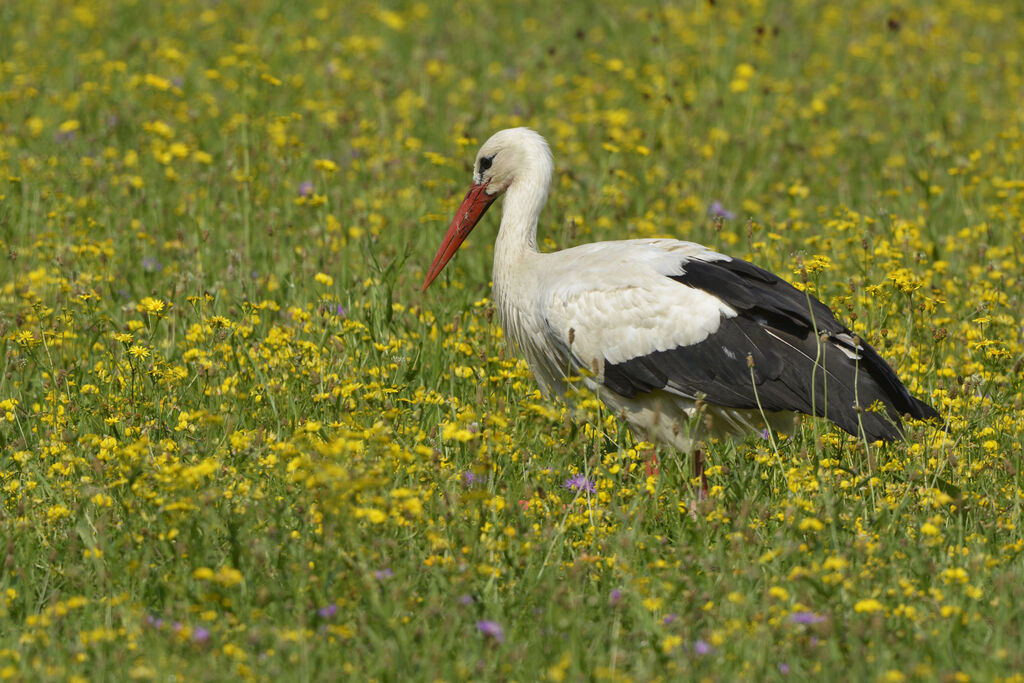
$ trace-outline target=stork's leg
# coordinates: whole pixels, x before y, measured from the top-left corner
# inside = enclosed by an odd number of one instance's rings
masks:
[[[646,476],[655,476],[659,474],[659,462],[656,450],[652,448],[649,450],[649,454],[644,464]]]
[[[694,474],[695,478],[699,477],[700,481],[700,487],[698,495],[698,500],[704,500],[708,498],[709,490],[705,470],[705,463],[703,453],[699,448],[695,448],[693,456],[693,460]]]
[[[693,457],[693,465],[694,477],[700,479],[700,488],[698,496],[699,501],[707,498],[709,493],[708,483],[705,472],[705,462],[703,453],[699,448],[694,450]],[[649,451],[644,463],[645,474],[648,476],[655,476],[659,474],[659,461],[656,450],[652,448]]]

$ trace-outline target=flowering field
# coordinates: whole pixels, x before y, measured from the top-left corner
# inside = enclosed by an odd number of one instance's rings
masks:
[[[551,2],[412,4],[347,1],[306,7],[263,1],[151,3],[120,0],[2,3],[0,11],[0,679],[522,680],[797,679],[838,675],[858,680],[1024,680],[1024,532],[1021,524],[1024,363],[1024,8],[1015,0],[698,2],[577,7]],[[865,445],[819,421],[804,419],[790,437],[708,444],[710,497],[699,501],[686,459],[665,450],[656,475],[626,430],[585,396],[586,420],[570,420],[564,403],[540,397],[527,368],[503,342],[488,297],[495,210],[426,295],[417,287],[467,183],[478,142],[507,125],[530,125],[551,140],[557,174],[539,236],[545,250],[606,238],[668,236],[696,240],[753,261],[813,290],[899,369],[911,390],[938,408],[949,430],[912,424],[906,443]]]

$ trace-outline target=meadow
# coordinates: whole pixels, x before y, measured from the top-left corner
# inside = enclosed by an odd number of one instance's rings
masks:
[[[1024,681],[1024,533],[1021,525],[1024,364],[1024,6],[1013,0],[599,2],[293,3],[270,0],[158,3],[125,0],[0,3],[0,680],[713,680]],[[662,449],[656,475],[644,468],[644,447],[593,399],[580,396],[578,420],[561,400],[544,398],[494,320],[489,281],[496,206],[434,285],[421,294],[423,274],[468,183],[476,147],[498,128],[528,124],[551,141],[557,173],[539,233],[546,251],[600,239],[665,236],[698,241],[765,267],[818,295],[895,366],[913,392],[936,406],[947,429],[909,424],[906,443],[863,444],[819,420],[802,419],[791,435],[707,444],[709,496],[701,501],[685,457]]]

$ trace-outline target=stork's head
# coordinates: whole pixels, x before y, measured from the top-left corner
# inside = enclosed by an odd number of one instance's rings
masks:
[[[457,211],[430,267],[422,287],[424,291],[443,269],[493,202],[503,193],[517,183],[536,183],[541,205],[546,197],[552,169],[551,153],[544,138],[528,128],[521,127],[502,130],[491,136],[478,151],[473,168],[473,183]]]

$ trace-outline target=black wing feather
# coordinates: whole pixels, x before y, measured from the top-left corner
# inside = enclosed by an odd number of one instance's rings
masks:
[[[688,260],[683,274],[671,277],[682,285],[701,289],[717,296],[738,312],[738,316],[722,319],[719,330],[698,344],[658,352],[605,366],[604,386],[626,397],[662,388],[692,397],[703,396],[709,403],[735,409],[762,409],[767,412],[796,411],[827,418],[852,435],[859,435],[861,426],[869,440],[893,440],[902,438],[901,415],[923,419],[939,416],[932,407],[912,396],[889,365],[863,340],[858,348],[836,335],[853,335],[820,300],[799,290],[777,276],[748,262],[733,259],[711,262]],[[884,413],[860,411],[856,406],[869,407],[877,401],[884,405]],[[860,360],[851,359],[842,349],[860,354]],[[753,360],[753,383],[747,357]]]

